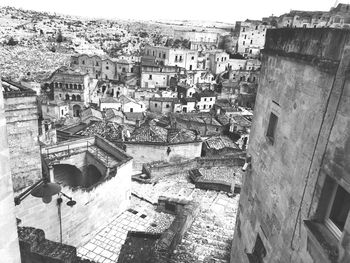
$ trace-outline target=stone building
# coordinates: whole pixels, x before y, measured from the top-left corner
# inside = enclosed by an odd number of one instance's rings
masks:
[[[170,80],[171,78],[176,76],[180,71],[180,67],[170,66],[161,66],[154,64],[142,64],[141,69],[141,88],[165,88],[170,86]]]
[[[288,13],[282,15],[277,19],[278,23],[278,27],[307,28],[322,28],[326,27],[337,28],[350,28],[350,5],[348,4],[339,3],[338,5],[330,9],[330,11],[310,11],[292,10]]]
[[[350,32],[342,30],[328,29],[277,29],[268,30],[262,60],[261,75],[248,151],[252,158],[247,159],[248,166],[241,193],[239,208],[231,253],[231,262],[345,262],[350,262],[349,242],[350,238],[350,171],[349,167],[350,115],[349,105],[350,83],[348,71],[350,63]]]
[[[154,97],[149,99],[149,110],[152,112],[165,114],[170,112],[174,112],[174,105],[177,101],[178,100],[177,98],[165,97]]]
[[[0,178],[1,182],[0,187],[0,229],[2,238],[0,238],[0,250],[1,260],[10,263],[21,263],[16,223],[16,219],[14,211],[13,192],[13,187],[11,178],[10,155],[7,140],[7,132],[5,112],[5,105],[2,88],[0,83],[0,152],[0,169],[1,167]]]
[[[268,24],[261,21],[247,20],[243,22],[236,22],[235,30],[239,37],[237,45],[237,52],[241,54],[245,57],[258,57],[260,53],[260,50],[264,47],[266,30],[272,26]]]
[[[93,83],[91,82],[88,74],[77,70],[73,70],[66,67],[61,67],[54,72],[47,81],[48,82],[44,85],[48,87],[52,90],[54,100],[59,101],[64,101],[68,102],[73,116],[78,117],[83,107],[88,105],[90,101],[90,89],[92,89]]]
[[[38,128],[38,114],[36,92],[23,86],[18,83],[3,79],[2,82],[2,91],[4,98],[5,110],[7,129],[7,134],[10,152],[10,161],[12,177],[14,192],[16,193],[38,181],[42,177],[42,172],[40,158],[38,137],[39,133]]]
[[[182,40],[186,39],[190,41],[190,49],[195,50],[201,50],[208,49],[217,48],[219,40],[219,34],[214,32],[204,31],[189,30],[185,30],[175,29],[174,32],[174,39],[177,39]]]
[[[154,58],[158,64],[160,61],[163,65],[170,66],[175,66],[183,68],[191,71],[197,69],[198,51],[191,50],[187,49],[178,48],[174,48],[158,46],[146,46],[144,52],[144,56],[149,56]]]
[[[208,51],[207,53],[209,57],[210,69],[210,71],[214,74],[218,74],[228,69],[229,54],[222,50],[215,50],[213,51]]]

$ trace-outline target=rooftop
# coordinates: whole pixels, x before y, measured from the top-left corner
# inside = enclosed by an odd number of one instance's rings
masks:
[[[1,80],[2,84],[2,91],[4,95],[4,98],[16,97],[35,96],[36,96],[36,92],[33,90],[26,87],[21,84],[20,83],[5,79],[2,78]]]
[[[219,136],[217,137],[212,137],[206,140],[205,142],[208,148],[218,150],[225,148],[232,148],[239,149],[239,147],[227,137]]]

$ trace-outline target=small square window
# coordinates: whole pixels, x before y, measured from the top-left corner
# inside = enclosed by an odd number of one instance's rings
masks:
[[[350,195],[344,188],[337,184],[335,186],[332,192],[330,200],[330,205],[327,212],[325,220],[325,224],[336,237],[340,239],[342,233],[344,229],[345,223],[349,213],[350,209]]]
[[[270,116],[268,127],[266,135],[267,137],[271,142],[272,143],[274,143],[275,137],[275,133],[277,125],[278,119],[278,117],[273,113],[271,113]]]

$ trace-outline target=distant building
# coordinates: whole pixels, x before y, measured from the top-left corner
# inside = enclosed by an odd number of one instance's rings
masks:
[[[177,98],[161,97],[154,97],[149,99],[149,109],[152,113],[153,112],[165,114],[170,112],[174,112],[174,105],[178,99]]]
[[[261,49],[263,49],[265,42],[266,29],[271,28],[271,25],[261,21],[253,20],[247,20],[243,22],[236,22],[235,30],[239,36],[237,46],[237,52],[241,54],[245,57],[258,57]]]
[[[198,51],[191,50],[179,48],[175,48],[156,46],[146,46],[144,52],[144,56],[153,57],[157,63],[161,62],[164,66],[176,66],[191,71],[197,69]]]
[[[99,108],[100,106],[100,111],[103,111],[107,109],[115,109],[120,111],[121,109],[121,102],[116,99],[117,98],[109,97],[105,97],[107,98],[102,98],[100,99],[100,103]]]
[[[89,92],[91,87],[91,83],[88,74],[77,71],[72,70],[66,67],[61,67],[54,72],[46,82],[45,87],[50,89],[53,94],[53,98],[57,101],[59,100],[68,102],[70,106],[70,110],[73,116],[80,116],[81,111],[84,106],[88,106],[89,100]]]
[[[203,50],[207,49],[218,48],[217,47],[219,40],[219,34],[214,32],[203,31],[189,30],[181,30],[175,29],[174,32],[174,39],[185,40],[185,39],[190,41],[190,49],[195,50]]]
[[[220,50],[215,50],[213,51],[208,51],[210,67],[210,71],[214,74],[218,74],[228,69],[229,59],[229,54],[224,51]]]
[[[180,73],[180,68],[173,66],[161,66],[154,64],[142,64],[141,69],[141,88],[163,88],[170,87],[170,79]]]
[[[207,90],[206,91],[199,93],[195,93],[194,95],[194,99],[195,97],[197,101],[196,108],[200,111],[205,112],[209,112],[215,103],[216,99],[216,96],[214,92]]]

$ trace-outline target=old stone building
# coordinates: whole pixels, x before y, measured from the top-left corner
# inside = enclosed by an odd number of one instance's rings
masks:
[[[10,152],[11,168],[14,192],[18,192],[34,183],[41,178],[41,168],[38,137],[38,113],[36,97],[36,92],[23,86],[18,83],[2,79],[2,91],[4,99],[7,128],[7,134]]]
[[[70,69],[66,67],[61,67],[54,72],[47,81],[46,86],[50,88],[53,94],[53,98],[58,101],[65,101],[68,103],[73,116],[80,116],[80,113],[84,106],[87,106],[90,101],[90,90],[93,86],[93,82],[91,82],[88,73],[84,73],[80,71]]]
[[[350,238],[350,171],[349,166],[350,116],[349,105],[350,81],[348,76],[350,61],[350,35],[349,31],[330,29],[279,29],[267,31],[266,42],[262,58],[262,69],[248,151],[252,158],[247,159],[248,166],[242,189],[236,226],[231,253],[231,262],[350,262],[349,242]]]
[[[208,49],[217,48],[219,40],[219,34],[215,32],[204,31],[189,30],[185,30],[175,29],[174,32],[174,39],[178,39],[183,40],[185,39],[190,41],[190,49],[195,50],[203,50]]]
[[[237,35],[239,35],[237,46],[237,52],[241,54],[245,57],[259,57],[260,51],[264,46],[265,41],[266,29],[271,28],[271,25],[261,21],[251,20],[247,20],[243,22],[236,22],[235,30]]]

